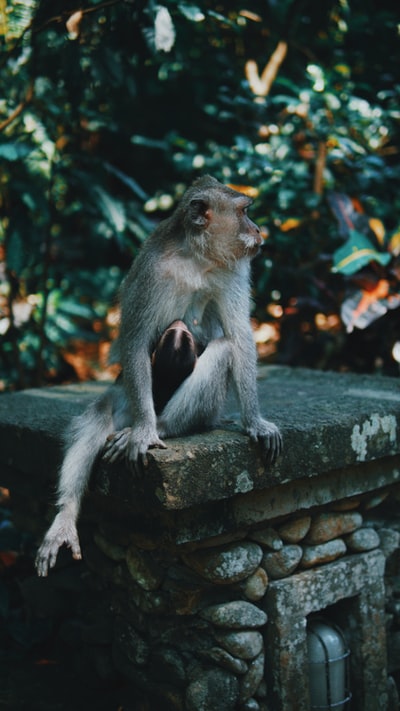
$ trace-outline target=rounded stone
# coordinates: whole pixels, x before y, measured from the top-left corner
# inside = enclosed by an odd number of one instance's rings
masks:
[[[336,502],[331,507],[333,511],[340,512],[350,511],[356,509],[360,506],[361,500],[358,498],[348,497],[350,498],[343,499]]]
[[[193,570],[207,580],[216,584],[230,584],[238,582],[246,578],[254,572],[258,567],[262,558],[263,553],[261,547],[255,543],[245,541],[240,543],[234,543],[221,547],[204,550],[200,550],[184,555],[184,562]]]
[[[265,625],[268,619],[266,613],[251,603],[240,600],[209,606],[200,612],[201,617],[211,622],[218,627],[236,629],[256,628]]]
[[[264,671],[265,657],[263,651],[250,664],[247,673],[240,679],[239,686],[239,697],[242,702],[254,696],[260,684],[264,677]]]
[[[218,711],[233,711],[236,707],[238,699],[238,682],[235,676],[223,670],[210,670],[200,674],[188,687],[186,693],[186,701],[185,708],[189,711],[209,711],[212,709],[218,709]]]
[[[241,659],[237,658],[221,647],[213,647],[210,649],[205,651],[203,656],[235,674],[242,675],[246,673],[248,669],[248,665]]]
[[[113,654],[122,655],[126,660],[135,665],[142,666],[146,664],[148,660],[150,651],[147,642],[138,633],[133,626],[128,623],[122,618],[118,617],[115,623],[114,629]]]
[[[162,574],[155,562],[149,554],[141,551],[132,545],[127,551],[126,562],[130,575],[144,590],[153,591],[159,587],[162,581]]]
[[[389,492],[385,491],[386,492],[376,493],[370,497],[365,504],[365,509],[368,510],[375,508],[385,501],[385,500],[388,496]]]
[[[283,543],[280,537],[274,528],[269,527],[259,530],[253,531],[249,537],[253,540],[275,551],[279,550],[283,547]]]
[[[372,528],[362,528],[355,531],[346,537],[346,544],[351,551],[358,552],[368,551],[379,547],[380,541],[378,533]]]
[[[126,548],[118,544],[109,541],[103,536],[98,532],[94,532],[94,540],[96,544],[102,552],[104,554],[108,557],[114,561],[119,562],[125,560],[126,554]]]
[[[361,527],[363,520],[361,513],[353,512],[328,512],[318,515],[312,522],[309,532],[306,537],[305,542],[311,545],[317,545],[338,538],[343,535],[350,533]]]
[[[258,567],[242,584],[242,587],[244,594],[249,601],[255,602],[263,598],[267,589],[269,580],[266,571],[262,567]]]
[[[278,529],[279,536],[285,543],[296,544],[304,538],[310,529],[311,521],[311,516],[304,516],[282,524]]]
[[[298,545],[285,545],[281,550],[272,552],[265,553],[262,560],[262,565],[265,569],[269,577],[273,579],[278,579],[283,578],[291,574],[297,567],[302,557],[302,548]]]
[[[347,549],[346,545],[342,539],[337,539],[314,546],[304,546],[303,555],[301,562],[301,568],[310,568],[325,563],[330,562],[345,554]]]
[[[216,634],[216,638],[220,645],[226,649],[231,654],[242,659],[249,660],[253,659],[258,656],[263,649],[263,638],[260,632],[256,631],[240,631],[238,632],[221,632]]]
[[[182,658],[175,649],[169,648],[159,647],[152,651],[151,662],[148,668],[152,678],[162,682],[166,682],[173,685],[182,686],[186,679],[185,665]]]
[[[253,698],[251,698],[247,700],[240,706],[241,711],[260,711],[260,706],[257,700]]]
[[[394,529],[386,528],[381,528],[378,532],[380,543],[381,549],[387,559],[392,554],[400,547],[400,533]]]

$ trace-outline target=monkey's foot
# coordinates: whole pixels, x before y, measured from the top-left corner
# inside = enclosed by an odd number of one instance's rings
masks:
[[[136,472],[143,466],[146,467],[148,463],[146,454],[148,449],[155,448],[166,448],[165,444],[156,433],[145,428],[136,428],[128,427],[108,436],[104,447],[102,457],[106,462],[113,463],[122,458],[127,459]]]
[[[263,419],[261,419],[247,428],[247,432],[252,440],[259,442],[262,450],[263,458],[267,466],[274,464],[276,460],[280,455],[282,451],[282,436],[277,426],[273,423]]]
[[[53,523],[46,534],[42,543],[37,553],[35,564],[37,572],[40,577],[46,577],[50,568],[53,568],[56,562],[58,552],[62,545],[66,545],[71,549],[73,558],[79,561],[82,557],[75,520],[71,520],[71,513],[64,511],[60,511],[55,518]]]

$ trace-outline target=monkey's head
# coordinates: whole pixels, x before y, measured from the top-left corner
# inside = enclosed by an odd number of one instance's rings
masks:
[[[189,247],[196,253],[218,265],[228,265],[240,259],[254,257],[258,252],[263,240],[259,227],[247,216],[247,211],[252,202],[249,197],[224,185],[211,176],[205,176],[195,181],[182,198],[180,209],[183,220],[186,239],[189,241]]]

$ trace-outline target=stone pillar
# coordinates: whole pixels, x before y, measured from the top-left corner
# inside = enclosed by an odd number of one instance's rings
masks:
[[[338,614],[341,618],[341,624],[349,644],[352,656],[350,690],[353,695],[352,711],[387,711],[386,646],[384,620],[384,555],[376,550],[364,554],[354,555],[318,568],[293,575],[285,579],[272,582],[268,587],[264,602],[269,621],[266,631],[266,647],[269,651],[266,673],[275,711],[309,711],[308,666],[306,639],[307,616],[344,600],[343,611],[338,604]]]

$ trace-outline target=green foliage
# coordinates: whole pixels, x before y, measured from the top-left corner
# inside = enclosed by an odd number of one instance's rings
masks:
[[[375,369],[377,356],[386,372],[395,372],[391,354],[399,318],[397,308],[348,335],[337,325],[332,333],[316,327],[316,315],[339,315],[348,290],[366,288],[350,280],[368,270],[389,283],[391,295],[396,293],[398,242],[386,236],[396,233],[399,222],[399,88],[393,71],[400,59],[396,14],[390,3],[332,0],[326,3],[251,0],[245,7],[236,1],[198,4],[168,0],[163,5],[117,0],[86,0],[83,7],[70,0],[10,0],[7,12],[0,10],[0,97],[0,246],[4,250],[0,268],[0,380],[5,388],[73,377],[64,354],[77,341],[108,340],[107,310],[116,295],[117,287],[143,239],[176,202],[185,186],[196,176],[207,171],[226,182],[249,189],[255,199],[254,216],[270,233],[254,271],[255,316],[274,321],[281,337],[277,359],[295,364]],[[370,243],[380,258],[362,263],[352,275],[330,269],[351,246],[327,198],[332,192],[351,196],[365,215],[384,224],[386,247]],[[275,70],[268,92],[256,94],[249,70],[249,60],[254,61],[260,82],[279,42],[287,43],[287,53]],[[363,240],[372,236],[355,225]]]

